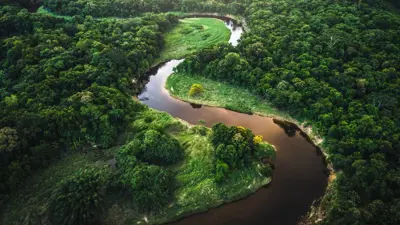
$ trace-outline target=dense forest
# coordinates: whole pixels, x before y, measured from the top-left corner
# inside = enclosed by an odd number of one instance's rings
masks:
[[[200,75],[245,87],[268,100],[278,108],[308,121],[324,139],[324,146],[338,176],[330,186],[320,205],[324,218],[319,224],[400,224],[400,108],[400,13],[390,5],[398,5],[398,1],[348,0],[335,1],[323,0],[272,0],[218,1],[172,0],[168,1],[108,0],[45,0],[43,5],[53,12],[71,17],[61,18],[29,12],[17,6],[5,5],[0,7],[0,207],[11,191],[23,186],[24,180],[38,169],[43,168],[72,151],[86,151],[91,147],[106,148],[115,145],[119,133],[135,118],[135,113],[143,110],[143,106],[131,100],[130,96],[139,92],[143,87],[144,73],[154,62],[164,45],[163,34],[178,22],[177,17],[164,12],[170,11],[231,13],[245,16],[251,32],[245,33],[236,49],[227,44],[205,49],[197,55],[189,57],[177,68],[178,72]],[[172,138],[151,129],[118,150],[117,160],[120,166],[119,171],[132,177],[121,176],[120,182],[131,187],[135,201],[142,202],[146,211],[167,203],[175,184],[168,171],[161,167],[182,159],[179,144]],[[98,209],[94,206],[109,172],[87,167],[60,183],[51,202],[56,210],[51,213],[54,225],[70,211],[57,210],[60,202],[72,208],[80,198],[65,198],[66,194],[74,192],[73,186],[81,186],[83,190],[96,190],[85,203],[85,209]],[[224,153],[238,151],[228,137],[225,143],[213,143],[219,159],[216,168],[218,179],[222,179],[230,168],[242,164],[246,158],[235,158]],[[95,212],[83,210],[73,218],[83,224],[94,218]],[[140,192],[147,186],[153,187],[153,193]],[[37,1],[20,1],[25,8]],[[79,224],[74,220],[64,220],[63,224]],[[128,19],[106,18],[100,17],[133,17]],[[157,177],[155,184],[149,177]],[[150,153],[142,149],[156,150]],[[128,185],[133,179],[136,185]],[[168,151],[172,145],[175,151]]]
[[[2,194],[18,186],[22,180],[36,169],[47,165],[55,158],[68,149],[80,149],[86,145],[96,145],[102,148],[111,146],[134,112],[143,107],[130,100],[130,94],[136,94],[142,87],[142,76],[152,64],[163,46],[162,33],[178,22],[177,18],[171,15],[149,14],[142,17],[125,20],[96,20],[90,17],[85,18],[76,16],[67,21],[46,15],[29,13],[25,10],[5,5],[0,12],[1,19],[0,30],[1,38],[0,93],[1,98],[0,125],[1,155],[0,190]]]
[[[200,75],[246,87],[267,99],[279,109],[288,111],[299,118],[307,119],[324,139],[325,148],[337,173],[337,178],[330,188],[322,203],[327,217],[321,223],[328,224],[400,224],[400,218],[400,129],[399,110],[400,92],[400,15],[364,4],[359,5],[349,2],[334,3],[322,1],[253,1],[245,11],[251,31],[244,34],[237,49],[222,46],[203,50],[198,55],[189,57],[177,68],[177,72]]]

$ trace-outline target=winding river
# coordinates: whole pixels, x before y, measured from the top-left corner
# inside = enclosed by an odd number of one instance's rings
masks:
[[[139,96],[140,101],[152,108],[167,112],[172,115],[193,124],[197,124],[199,120],[205,120],[208,127],[216,123],[221,122],[228,125],[239,125],[249,128],[256,134],[262,135],[264,139],[276,147],[277,153],[272,183],[265,188],[261,188],[255,193],[244,199],[212,209],[207,212],[193,215],[171,224],[182,225],[220,225],[224,224],[235,225],[294,225],[300,217],[306,214],[314,200],[320,198],[323,194],[327,185],[326,169],[319,150],[296,130],[290,134],[274,122],[272,118],[238,113],[220,108],[197,105],[191,104],[172,98],[164,87],[167,77],[173,72],[173,68],[183,60],[172,60],[149,71],[150,79],[144,90]],[[243,31],[241,27],[236,27],[232,21],[226,20],[226,25],[231,31],[230,43],[236,45]]]

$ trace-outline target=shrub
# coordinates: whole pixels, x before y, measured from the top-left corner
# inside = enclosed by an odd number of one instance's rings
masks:
[[[135,203],[139,206],[139,210],[146,212],[158,209],[167,204],[171,199],[173,193],[174,187],[174,178],[173,174],[169,171],[162,168],[158,166],[152,165],[141,165],[136,167],[131,175],[131,186],[132,196]]]
[[[80,169],[73,175],[59,182],[56,187],[51,196],[49,213],[52,224],[63,225],[79,225],[94,224],[99,211],[101,211],[101,205],[105,191],[105,183],[107,179],[106,172],[104,169],[99,169],[94,167],[92,168]]]
[[[0,153],[3,152],[11,152],[17,145],[18,140],[17,131],[14,129],[8,127],[4,127],[0,129]]]
[[[273,170],[271,166],[267,164],[261,164],[260,173],[267,177],[272,176],[273,172]]]
[[[221,144],[215,149],[217,159],[218,159],[226,163],[231,167],[235,167],[236,165],[237,158],[238,156],[235,148],[233,145],[229,145]]]
[[[144,161],[152,164],[163,165],[168,165],[173,164],[179,161],[183,158],[183,151],[178,141],[173,138],[154,130],[147,130],[144,134],[138,155],[137,154],[138,158]]]
[[[263,136],[262,135],[258,135],[253,138],[253,143],[256,144],[260,144],[263,140]]]
[[[189,96],[193,96],[200,95],[204,92],[204,89],[202,85],[200,84],[192,84],[192,85],[189,91]]]
[[[218,160],[216,164],[216,171],[215,178],[216,182],[220,182],[224,180],[227,176],[229,171],[229,167],[228,164],[227,164],[222,161]]]
[[[273,146],[262,142],[263,138],[261,135],[255,136],[251,130],[241,126],[236,126],[228,127],[221,123],[213,125],[212,130],[211,141],[214,146],[216,181],[219,182],[225,178],[230,171],[250,164],[254,159],[258,160],[266,158],[274,158],[274,150]],[[265,169],[265,174],[270,174],[269,168]]]
[[[127,163],[128,157],[136,157],[141,161],[153,164],[160,165],[168,165],[173,164],[179,161],[183,158],[183,150],[178,141],[172,137],[161,133],[155,130],[150,129],[141,134],[137,135],[132,141],[120,148],[117,157],[117,161],[120,167],[124,167]],[[135,158],[128,162],[135,162],[136,160]]]
[[[209,131],[208,128],[204,127],[206,126],[198,125],[196,125],[192,127],[191,130],[193,133],[198,134],[202,136],[204,136],[208,135]]]

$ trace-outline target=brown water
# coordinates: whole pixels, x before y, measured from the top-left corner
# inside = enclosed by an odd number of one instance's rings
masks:
[[[307,213],[312,202],[322,196],[327,184],[326,168],[320,153],[318,149],[297,132],[293,134],[289,134],[274,122],[272,118],[243,114],[219,108],[191,104],[172,98],[164,87],[167,77],[173,72],[173,68],[183,60],[172,60],[157,68],[153,69],[148,83],[139,98],[143,103],[154,109],[167,112],[172,115],[193,124],[197,124],[199,120],[205,120],[208,127],[216,123],[221,122],[228,125],[240,125],[248,128],[258,135],[262,135],[264,139],[276,147],[277,153],[272,183],[266,188],[260,188],[257,192],[242,200],[207,211],[209,212],[192,215],[172,224],[181,225],[220,225],[224,224],[235,225],[264,225],[269,224],[274,225],[295,224],[300,217]],[[232,23],[230,27],[232,32],[231,43],[236,45],[241,33],[241,29],[233,29]]]

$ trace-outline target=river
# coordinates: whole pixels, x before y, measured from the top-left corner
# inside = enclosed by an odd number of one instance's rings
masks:
[[[192,124],[197,124],[199,120],[206,120],[206,126],[210,127],[216,123],[221,122],[227,125],[243,126],[252,130],[257,135],[262,135],[266,141],[274,145],[277,150],[273,180],[268,187],[261,188],[255,193],[244,199],[201,213],[190,216],[170,224],[179,225],[221,225],[225,224],[234,225],[295,225],[299,218],[307,213],[313,201],[323,196],[327,183],[326,167],[319,150],[298,132],[290,134],[274,122],[272,118],[255,115],[249,115],[218,108],[191,104],[172,98],[164,86],[166,80],[173,70],[183,60],[172,60],[149,71],[149,81],[144,90],[139,96],[141,102],[155,109],[167,112],[173,116],[184,120]],[[231,31],[231,37],[229,42],[236,46],[243,31],[241,27],[236,27],[232,21],[226,20],[226,25]]]

